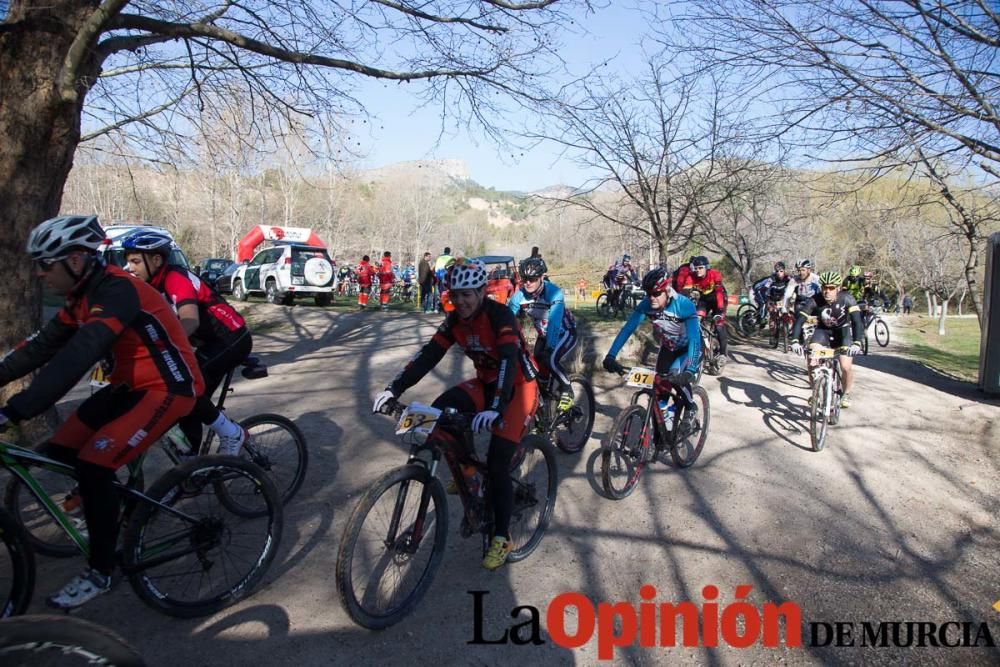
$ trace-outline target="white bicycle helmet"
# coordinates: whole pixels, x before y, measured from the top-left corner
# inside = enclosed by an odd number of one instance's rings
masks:
[[[106,235],[99,223],[97,216],[60,216],[44,221],[31,231],[26,249],[32,260],[51,260],[65,258],[73,248],[81,248],[96,251],[106,239]]]
[[[475,259],[470,260],[458,258],[451,269],[449,280],[449,286],[451,290],[466,289],[477,289],[483,287],[487,281],[487,275],[485,266],[481,260]]]

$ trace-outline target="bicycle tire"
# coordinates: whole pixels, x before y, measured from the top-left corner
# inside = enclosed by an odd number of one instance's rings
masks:
[[[714,335],[709,337],[708,348],[709,354],[705,356],[707,358],[705,371],[708,375],[717,376],[721,374],[721,369],[718,362],[720,355],[720,343],[717,337]]]
[[[605,319],[610,319],[612,315],[612,310],[609,303],[608,293],[603,293],[596,299],[595,308],[599,316]]]
[[[360,626],[374,630],[381,630],[397,623],[413,611],[428,589],[442,560],[447,538],[448,516],[447,497],[440,481],[421,465],[411,464],[390,471],[377,480],[365,493],[354,509],[344,529],[336,563],[336,586],[342,605],[352,620]],[[388,609],[374,609],[375,603],[379,602],[382,577],[386,569],[411,563],[413,554],[402,551],[412,546],[407,541],[417,520],[425,487],[429,490],[428,505],[424,510],[424,519],[432,516],[434,533],[428,556],[422,570],[398,579],[416,579],[412,589],[400,600]],[[370,583],[375,576],[375,592],[370,586],[359,592],[355,579],[359,564],[356,555],[368,517],[377,513],[376,506],[382,498],[389,498],[388,512],[391,517],[399,505],[399,525],[407,525],[403,535],[397,535],[391,546],[386,544],[389,525],[379,527],[372,533],[370,549],[366,544],[360,550],[373,555],[382,551],[369,575],[363,575]],[[413,481],[421,485],[420,493],[410,493],[410,485]],[[427,532],[416,549],[427,542]],[[405,483],[394,494],[390,494],[394,488]],[[434,507],[428,507],[432,500]]]
[[[242,420],[240,424],[250,435],[250,442],[240,450],[240,458],[250,461],[259,467],[271,478],[279,492],[283,504],[287,504],[301,488],[308,466],[308,449],[305,437],[293,421],[281,415],[270,413],[262,413]],[[241,508],[234,499],[223,496],[221,500],[234,512],[252,512],[251,508]],[[214,432],[210,431],[202,451],[209,452],[214,441]]]
[[[82,619],[66,615],[32,615],[0,620],[0,663],[9,667],[62,667],[74,665],[113,665],[121,667],[142,667],[146,664],[140,654],[121,637],[107,628]]]
[[[126,530],[123,543],[124,565],[132,588],[147,605],[170,616],[189,618],[212,614],[239,601],[251,593],[264,577],[280,546],[283,524],[283,509],[279,494],[272,481],[256,465],[235,457],[205,456],[188,461],[168,471],[155,482],[145,495],[197,519],[195,528],[154,503],[143,502],[138,505]],[[240,514],[224,515],[223,509],[231,513],[219,499],[218,486],[226,485],[231,496],[237,484],[245,484],[246,493],[267,506],[266,511],[251,518]],[[197,540],[202,544],[197,550],[160,563],[166,550],[174,546],[189,547]],[[228,578],[233,572],[236,580],[218,587],[208,580],[220,561],[223,576]],[[239,547],[238,540],[250,541],[238,563],[229,552]],[[191,573],[194,580],[177,586],[180,592],[169,590],[185,572]],[[142,563],[148,551],[152,564]],[[189,600],[191,588],[195,597]],[[201,593],[207,585],[211,590]]]
[[[810,408],[810,436],[812,448],[816,452],[821,451],[824,447],[828,427],[825,406],[826,402],[828,377],[823,374],[819,374],[815,377],[812,395],[812,402]]]
[[[779,333],[780,338],[783,349],[783,353],[787,354],[789,350],[789,334],[788,325],[783,321],[778,325],[780,326]]]
[[[741,334],[749,338],[757,334],[759,328],[758,323],[758,311],[752,304],[743,304],[738,308],[736,319],[737,328]]]
[[[638,405],[631,405],[618,414],[614,422],[602,451],[602,486],[609,497],[616,500],[624,499],[632,493],[646,465],[647,449],[654,446],[652,430],[648,422],[646,409]],[[615,480],[624,473],[624,482],[620,485],[616,485]]]
[[[890,338],[890,331],[888,325],[885,320],[879,318],[875,320],[874,327],[874,335],[878,346],[885,347],[889,344]]]
[[[588,379],[581,375],[575,374],[568,377],[574,393],[574,404],[570,411],[570,422],[561,424],[554,429],[553,440],[556,446],[564,452],[572,454],[581,451],[588,441],[592,432],[596,414],[596,401],[593,388]]]
[[[708,436],[710,421],[710,405],[708,395],[705,389],[699,386],[693,386],[692,393],[695,403],[700,404],[696,416],[696,429],[685,437],[681,442],[676,442],[669,448],[671,459],[677,467],[683,468],[691,466],[698,458],[702,452]],[[691,442],[692,436],[697,436],[696,442]]]
[[[521,463],[511,475],[513,486],[513,505],[510,527],[512,541],[516,546],[507,557],[507,562],[512,563],[524,560],[535,550],[543,538],[554,511],[558,487],[558,474],[554,451],[550,443],[539,436],[530,434],[522,438],[519,449],[525,453]],[[546,486],[544,494],[540,493],[539,487],[543,482]],[[539,502],[545,503],[539,508]]]
[[[79,548],[18,477],[12,477],[7,484],[4,495],[4,507],[25,530],[25,535],[32,549],[39,554],[55,558],[69,558],[80,554]],[[67,495],[77,484],[76,479],[68,475],[39,468],[34,468],[31,475],[57,502]],[[144,476],[140,467],[130,479],[132,488],[144,490]],[[81,507],[80,515],[68,517],[77,522],[78,528],[86,526]],[[128,471],[128,467],[123,467],[119,470]]]
[[[0,541],[3,547],[0,557],[0,619],[19,615],[25,612],[31,600],[34,588],[36,573],[34,557],[26,531],[9,512],[0,509]]]

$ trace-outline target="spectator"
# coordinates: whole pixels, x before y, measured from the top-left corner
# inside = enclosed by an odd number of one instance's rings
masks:
[[[902,300],[903,310],[903,314],[909,315],[913,306],[913,301],[912,297],[907,293]]]
[[[390,251],[384,251],[381,261],[379,274],[380,286],[379,284],[380,296],[379,294],[381,309],[383,312],[387,311],[391,295],[391,291],[395,276],[393,269],[393,264]]]
[[[440,302],[443,292],[447,291],[447,287],[445,283],[445,276],[447,269],[454,259],[451,255],[451,248],[446,246],[442,254],[435,260],[434,271],[437,296],[437,301]],[[439,312],[439,307],[435,305],[434,311]]]
[[[433,306],[433,302],[432,293],[434,276],[431,267],[431,253],[425,252],[418,266],[418,278],[420,305],[424,313],[430,312]]]
[[[372,285],[373,277],[375,274],[375,270],[370,263],[370,256],[364,255],[355,272],[357,277],[359,290],[358,299],[359,310],[365,310],[368,302],[369,294]]]

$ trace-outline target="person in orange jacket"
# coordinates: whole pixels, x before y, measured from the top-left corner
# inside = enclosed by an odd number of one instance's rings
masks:
[[[359,309],[364,310],[367,305],[369,297],[369,292],[371,288],[375,270],[371,264],[369,255],[364,255],[356,270],[359,288],[358,301]]]
[[[382,311],[388,311],[388,304],[390,300],[390,293],[394,279],[392,260],[390,251],[385,251],[382,256],[379,274],[380,286],[380,301]]]

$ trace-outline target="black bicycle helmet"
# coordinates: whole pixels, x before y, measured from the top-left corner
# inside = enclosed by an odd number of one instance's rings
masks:
[[[645,274],[642,280],[642,288],[649,296],[653,293],[665,291],[669,287],[671,279],[670,273],[664,267],[655,267]]]
[[[786,271],[786,266],[784,262],[780,261],[774,264],[774,272],[782,271]]]
[[[710,268],[710,262],[706,256],[693,256],[690,263],[690,268],[693,270],[698,267]]]
[[[523,279],[534,279],[543,277],[547,272],[547,266],[544,260],[539,256],[534,256],[522,260],[519,265],[519,273]]]

